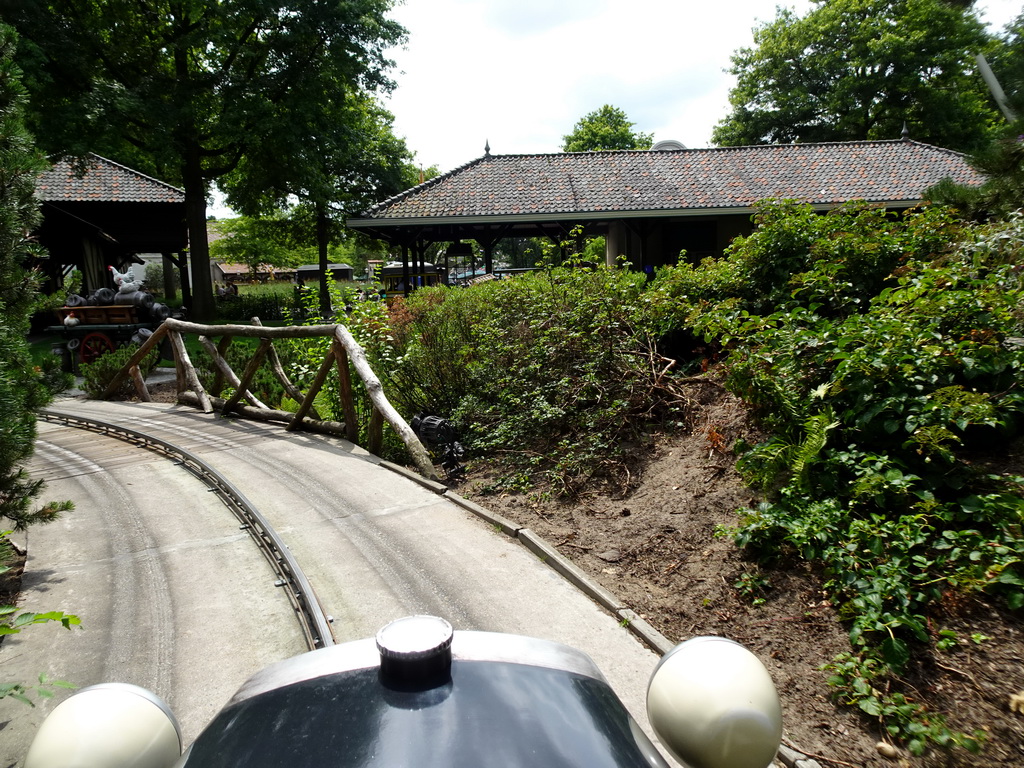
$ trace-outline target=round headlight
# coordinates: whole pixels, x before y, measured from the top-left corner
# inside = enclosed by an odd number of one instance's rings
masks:
[[[137,686],[120,683],[108,683],[85,688],[60,703],[45,719],[30,747],[25,759],[24,768],[123,768],[170,768],[181,754],[182,743],[178,723],[166,704],[154,694]]]
[[[764,768],[770,764],[778,749],[783,734],[780,702],[770,675],[757,657],[739,644],[721,637],[697,637],[680,644],[662,658],[652,675],[648,688],[647,706],[650,723],[665,747],[680,761],[691,768]]]

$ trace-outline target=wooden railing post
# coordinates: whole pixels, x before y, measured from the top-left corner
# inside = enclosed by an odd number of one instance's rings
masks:
[[[345,326],[338,325],[335,331],[335,335],[345,348],[355,369],[363,380],[372,403],[396,432],[408,449],[417,468],[426,478],[439,480],[428,452],[411,428],[385,397],[381,383],[370,367],[362,349]]]
[[[213,408],[208,395],[202,385],[189,357],[180,333],[172,330],[169,335],[181,373],[179,377],[179,394],[184,390],[180,383],[183,378],[186,384],[191,386],[198,398],[202,409],[206,413],[212,412]]]
[[[226,376],[221,367],[217,365],[214,381],[211,387],[211,394],[219,397],[223,389]],[[217,356],[226,361],[226,353],[232,342],[234,336],[226,335],[221,338],[215,349]],[[207,352],[210,353],[216,363],[216,358],[211,350],[207,348]],[[202,339],[206,336],[200,336],[200,341],[202,344]],[[230,377],[227,377],[230,384]],[[237,385],[232,383],[232,387]]]
[[[227,400],[222,410],[223,414],[231,411],[239,401],[242,396],[248,392],[249,383],[254,376],[272,343],[271,339],[265,338],[261,342],[256,352],[248,364],[242,376],[232,397]]]
[[[368,426],[367,443],[367,449],[371,454],[380,455],[383,445],[383,430],[384,418],[380,411],[372,407]]]
[[[189,357],[181,333],[199,333],[204,348],[211,356],[217,369],[215,386],[226,380],[235,387],[235,394],[226,401],[216,398],[224,413],[233,410],[257,418],[287,422],[287,430],[300,430],[333,365],[337,368],[340,394],[345,424],[316,420],[307,424],[309,428],[331,434],[342,434],[354,443],[359,439],[359,427],[349,368],[350,363],[363,382],[372,405],[366,439],[369,451],[379,455],[383,440],[383,423],[387,421],[407,448],[419,472],[429,479],[438,479],[428,452],[413,430],[386,398],[380,381],[370,366],[363,350],[347,328],[341,325],[278,327],[263,327],[255,317],[251,326],[233,325],[208,326],[169,318],[150,337],[104,390],[103,397],[110,397],[126,376],[133,376],[141,398],[145,399],[148,394],[137,367],[138,363],[164,336],[168,336],[174,350],[178,402],[197,403],[206,414],[213,411],[211,397],[205,390]],[[313,338],[331,337],[331,345],[309,390],[303,395],[285,376],[271,341],[276,338]],[[269,354],[276,377],[299,405],[295,414],[270,409],[251,393],[248,387],[263,359]],[[260,345],[241,378],[237,378],[223,356],[233,335],[261,339]],[[224,337],[215,348],[210,339],[213,335]],[[240,405],[243,396],[256,407]]]
[[[243,387],[241,381],[233,371],[228,363],[221,353],[220,345],[216,346],[205,336],[199,336],[200,343],[210,356],[218,371],[217,378],[222,381],[226,380],[237,391],[242,391],[245,397],[252,405],[262,408],[268,408],[248,389]],[[217,390],[212,396],[219,396],[221,390]],[[229,339],[232,337],[223,337]]]
[[[348,364],[348,355],[343,345],[336,338],[331,341],[339,379],[339,390],[347,436],[352,443],[358,443],[359,435],[358,418],[355,406]]]
[[[124,367],[114,376],[100,395],[100,399],[105,399],[113,395],[127,376],[129,376],[132,366],[137,366],[142,359],[153,349],[168,332],[168,327],[164,323],[147,339],[131,357]]]
[[[334,357],[333,348],[330,348],[327,353],[320,367],[303,400],[287,428],[289,431],[293,431],[301,427],[301,423],[310,409],[317,394],[320,390],[327,377],[334,362]]]

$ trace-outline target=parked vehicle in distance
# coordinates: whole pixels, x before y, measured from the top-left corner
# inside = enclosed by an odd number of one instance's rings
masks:
[[[274,766],[477,768],[481,766],[563,768],[667,768],[668,763],[628,713],[590,657],[576,649],[545,640],[499,633],[456,631],[441,618],[416,616],[390,622],[375,637],[305,653],[272,665],[249,679],[183,754],[178,723],[160,698],[135,686],[108,684],[85,689],[58,705],[41,727],[24,762],[25,768],[260,768]],[[750,651],[724,638],[704,637],[682,642],[660,660],[651,677],[647,695],[649,719],[663,746],[688,768],[765,768],[776,755],[782,732],[780,702],[767,671]]]

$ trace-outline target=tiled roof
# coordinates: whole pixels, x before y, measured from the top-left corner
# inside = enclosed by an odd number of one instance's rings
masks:
[[[619,151],[525,155],[486,156],[374,206],[364,216],[364,220],[415,220],[488,216],[516,216],[686,210],[690,211],[747,208],[763,198],[790,198],[817,204],[834,204],[856,199],[877,202],[919,201],[927,188],[946,177],[968,184],[980,184],[983,178],[969,166],[962,154],[909,140],[782,145],[660,151]]]
[[[85,173],[79,175],[73,162],[65,160],[55,163],[53,168],[43,173],[37,181],[36,196],[45,202],[121,202],[184,203],[184,191],[97,155],[89,155],[86,160]]]

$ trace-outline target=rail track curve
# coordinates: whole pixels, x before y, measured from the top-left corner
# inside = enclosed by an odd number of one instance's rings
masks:
[[[220,472],[193,453],[164,439],[141,430],[95,418],[64,412],[54,408],[40,410],[38,418],[47,422],[90,431],[121,440],[137,447],[167,457],[197,478],[216,494],[235,515],[257,544],[278,577],[277,586],[285,588],[310,651],[334,645],[335,641],[331,626],[331,618],[324,610],[300,565],[278,533],[246,495]]]

